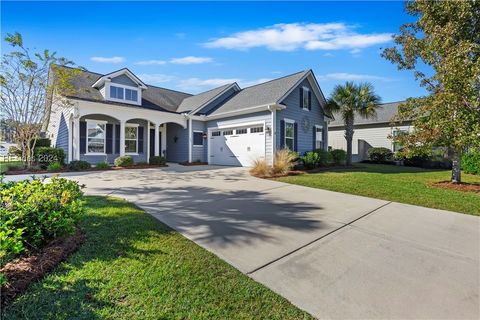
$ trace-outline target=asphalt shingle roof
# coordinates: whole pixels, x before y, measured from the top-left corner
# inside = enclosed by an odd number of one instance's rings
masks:
[[[132,107],[137,107],[161,111],[174,112],[185,98],[191,97],[192,95],[185,93],[158,87],[147,85],[148,88],[142,92],[142,102],[140,106],[124,103],[114,102],[106,100],[104,98],[98,89],[91,87],[103,74],[87,71],[82,71],[81,73],[75,76],[70,80],[76,91],[68,97],[91,101],[99,101],[103,103],[122,105]]]
[[[287,76],[245,88],[235,94],[222,105],[209,115],[215,115],[237,110],[258,106],[277,103],[288,91],[290,89],[308,72],[308,71],[303,71]]]
[[[213,99],[219,95],[229,87],[235,83],[230,83],[210,90],[193,96],[188,97],[183,100],[180,105],[176,111],[180,113],[191,111],[203,105],[209,101]]]
[[[396,116],[398,111],[398,107],[403,101],[395,102],[380,104],[376,111],[376,117],[372,118],[366,119],[357,114],[356,113],[355,120],[355,125],[377,124],[382,123],[391,123],[392,118]],[[344,122],[342,116],[338,113],[333,114],[335,120],[331,121],[329,125],[330,127],[334,127],[343,126]]]

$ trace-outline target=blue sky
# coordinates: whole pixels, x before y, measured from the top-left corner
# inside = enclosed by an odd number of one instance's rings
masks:
[[[411,73],[398,71],[394,65],[379,56],[382,48],[392,45],[390,34],[397,32],[400,25],[413,19],[404,12],[404,2],[243,2],[178,3],[152,2],[1,2],[1,36],[17,31],[22,34],[27,45],[39,49],[48,48],[92,71],[104,73],[127,67],[142,78],[146,83],[191,93],[201,92],[228,82],[237,81],[242,87],[312,68],[324,93],[327,97],[334,86],[349,80],[371,82],[384,102],[396,101],[424,94]],[[2,41],[2,52],[10,50]]]

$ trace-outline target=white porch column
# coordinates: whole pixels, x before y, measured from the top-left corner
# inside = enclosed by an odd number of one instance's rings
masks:
[[[126,121],[122,120],[120,122],[120,156],[124,156],[125,154],[125,122]]]
[[[159,156],[160,155],[159,140],[159,125],[155,124],[155,131],[154,144],[154,148],[155,156]]]
[[[68,163],[70,163],[73,159],[73,122],[71,118],[70,118],[68,122]]]
[[[161,139],[161,147],[162,145],[161,155],[166,157],[167,141],[167,125],[168,124],[164,123],[161,132],[162,132]]]
[[[189,140],[188,138],[189,148],[188,161],[191,162],[192,162],[192,160],[193,154],[192,156],[193,150],[192,151],[193,145],[193,132],[192,123],[192,119],[191,116],[188,120]]]
[[[147,141],[146,147],[147,161],[149,164],[150,158],[150,121],[147,121],[146,132],[146,143]]]
[[[74,131],[73,139],[74,143],[74,152],[75,150],[74,160],[80,160],[80,117],[78,116],[76,117],[74,117],[74,123],[73,127]]]

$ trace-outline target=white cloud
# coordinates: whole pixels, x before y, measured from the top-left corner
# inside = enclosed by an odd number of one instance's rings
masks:
[[[395,81],[395,79],[380,76],[365,74],[343,73],[328,73],[330,74],[321,75],[317,77],[320,80],[327,80],[348,81],[362,81],[375,80],[387,82]]]
[[[197,64],[208,63],[213,61],[213,59],[209,57],[203,57],[189,56],[185,56],[187,57],[177,58],[172,58],[170,61],[170,63],[175,64]]]
[[[243,50],[258,47],[265,47],[271,50],[278,51],[292,51],[301,48],[309,50],[333,50],[363,48],[374,45],[385,43],[391,41],[391,34],[387,33],[360,34],[354,31],[354,27],[341,23],[326,23],[322,24],[308,23],[292,23],[288,24],[277,24],[263,28],[239,32],[226,37],[215,39],[205,43],[204,46],[210,48],[221,48]]]
[[[254,85],[271,80],[270,78],[263,78],[251,80],[242,79],[238,78],[211,78],[209,79],[191,78],[181,80],[177,86],[177,87],[183,90],[194,93],[204,91],[224,85],[236,82],[243,88]]]
[[[166,61],[162,60],[145,60],[141,61],[135,62],[136,65],[163,65],[167,63]]]
[[[117,56],[109,57],[100,57],[97,56],[89,58],[93,61],[101,63],[111,63],[115,64],[125,62],[126,60],[125,58]]]
[[[169,82],[175,79],[175,77],[173,76],[162,74],[149,74],[143,73],[145,74],[138,74],[138,77],[143,81],[148,84],[156,84]]]

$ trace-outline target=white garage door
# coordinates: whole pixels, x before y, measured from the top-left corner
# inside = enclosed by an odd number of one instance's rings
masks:
[[[210,163],[220,165],[243,166],[252,166],[254,160],[262,158],[265,159],[265,138],[264,125],[235,127],[235,128],[221,129],[210,131],[209,144],[210,142]]]

